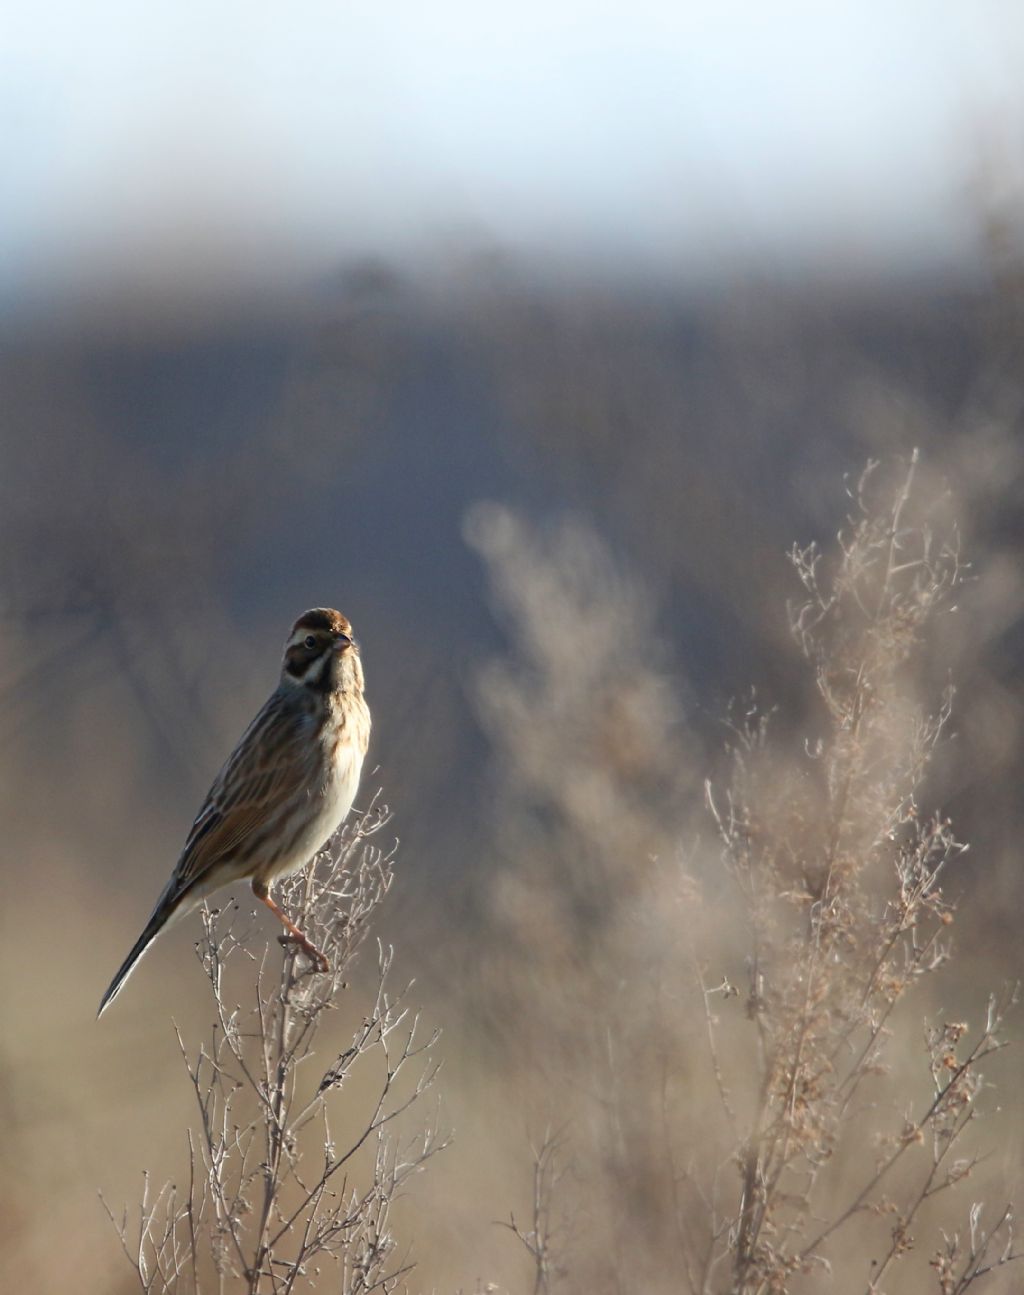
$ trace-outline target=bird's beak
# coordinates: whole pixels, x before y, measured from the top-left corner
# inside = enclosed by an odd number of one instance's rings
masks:
[[[358,651],[358,643],[353,639],[345,635],[339,635],[334,647],[335,651],[340,653],[350,646],[354,647]]]

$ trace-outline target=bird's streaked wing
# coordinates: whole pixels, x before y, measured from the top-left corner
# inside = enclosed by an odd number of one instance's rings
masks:
[[[315,743],[310,743],[306,729],[306,715],[274,694],[256,717],[213,784],[190,831],[174,873],[175,893],[183,895],[213,867],[246,848],[247,839],[304,795],[313,784],[319,769],[319,752]]]

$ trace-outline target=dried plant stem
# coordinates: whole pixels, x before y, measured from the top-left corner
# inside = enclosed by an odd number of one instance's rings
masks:
[[[190,1046],[179,1031],[178,1041],[196,1101],[197,1129],[188,1131],[189,1189],[183,1203],[169,1187],[150,1200],[147,1175],[137,1230],[130,1232],[126,1215],[115,1225],[145,1293],[245,1289],[249,1295],[285,1295],[315,1288],[321,1260],[337,1263],[343,1295],[393,1289],[409,1263],[392,1261],[396,1244],[388,1223],[391,1202],[402,1184],[446,1144],[431,1123],[405,1141],[387,1131],[431,1087],[439,1066],[431,1058],[437,1036],[420,1037],[417,1017],[387,988],[394,954],[378,944],[378,988],[349,1043],[325,1068],[316,1066],[316,1043],[351,971],[372,917],[391,884],[393,852],[383,853],[372,839],[389,822],[386,807],[375,804],[315,866],[284,884],[283,900],[322,946],[331,950],[332,972],[313,976],[295,945],[285,941],[277,973],[270,945],[259,946],[238,905],[203,911],[204,935],[197,948],[211,987],[214,1017],[208,1042]],[[348,1102],[341,1146],[332,1131],[331,1104],[347,1079],[355,1073],[378,1078],[369,1106],[356,1118]],[[368,1164],[359,1156],[372,1146]]]
[[[968,1027],[946,1022],[926,1035],[933,1092],[919,1116],[904,1115],[887,1134],[878,1129],[879,1155],[866,1173],[846,1167],[857,1159],[850,1141],[853,1102],[865,1084],[882,1076],[897,1008],[910,990],[949,958],[945,934],[954,917],[939,884],[948,864],[966,851],[942,816],[922,817],[917,802],[929,761],[951,718],[951,692],[929,718],[905,695],[903,680],[932,620],[942,613],[962,576],[955,532],[938,540],[917,493],[917,452],[886,502],[872,462],[850,495],[855,508],[830,565],[813,545],[791,554],[807,598],[791,612],[793,633],[814,674],[825,720],[822,736],[805,748],[805,767],[780,775],[785,765],[769,740],[767,720],[753,708],[732,726],[732,782],[723,793],[708,783],[705,797],[749,932],[750,990],[746,1006],[758,1040],[756,1087],[740,1084],[750,1095],[746,1135],[734,1137],[730,1154],[738,1170],[736,1209],[727,1239],[710,1223],[711,1254],[701,1259],[705,1274],[729,1260],[732,1295],[769,1295],[828,1263],[828,1246],[855,1218],[890,1216],[893,1225],[864,1282],[870,1293],[912,1250],[911,1230],[924,1205],[968,1176],[978,1158],[952,1159],[976,1116],[982,1064],[1005,1045],[1004,1017],[1017,1000],[1015,988],[992,1000],[985,1023],[964,1057],[957,1052]],[[710,1014],[702,959],[693,957],[711,1078],[729,1126],[737,1083],[722,1064],[718,1019]],[[992,1266],[974,1243],[968,1252],[946,1245],[942,1290],[962,1290]],[[932,1154],[892,1200],[885,1194],[898,1166],[918,1165],[911,1152],[927,1144]],[[1006,1237],[1010,1215],[1004,1211],[994,1229]],[[1003,1250],[999,1264],[1016,1259],[1011,1245]]]

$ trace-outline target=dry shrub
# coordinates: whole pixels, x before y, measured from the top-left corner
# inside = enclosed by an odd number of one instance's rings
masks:
[[[320,1059],[357,957],[377,909],[392,884],[394,849],[385,852],[372,840],[389,821],[387,809],[376,804],[319,856],[316,864],[278,887],[283,904],[332,960],[330,974],[311,974],[306,958],[282,938],[283,957],[259,935],[253,916],[233,902],[222,908],[205,907],[197,952],[210,984],[214,1017],[205,1041],[178,1040],[196,1103],[197,1120],[188,1133],[188,1186],[168,1184],[154,1192],[147,1173],[139,1208],[113,1221],[144,1293],[234,1291],[281,1293],[330,1287],[347,1295],[394,1290],[410,1267],[408,1255],[399,1251],[389,1215],[401,1188],[444,1144],[432,1123],[405,1137],[396,1132],[398,1118],[421,1099],[436,1077],[435,1034],[424,1038],[403,991],[389,989],[393,952],[378,944],[378,980],[346,1047]]]
[[[534,1182],[561,1182],[516,1231],[533,1261],[536,1289],[766,1293],[805,1289],[959,1292],[1016,1260],[1009,1207],[980,1205],[978,1193],[1000,1190],[979,1168],[982,1147],[972,1127],[986,1110],[981,1065],[1005,1045],[1004,1018],[1016,991],[993,995],[975,1026],[937,1010],[935,992],[948,993],[954,912],[946,877],[966,851],[943,814],[927,808],[929,764],[951,725],[953,693],[922,701],[922,657],[964,578],[955,529],[915,457],[894,480],[871,464],[850,492],[851,510],[832,554],[811,545],[790,555],[804,595],[791,609],[791,629],[818,699],[798,740],[752,701],[730,716],[727,772],[707,782],[700,816],[686,800],[693,763],[675,694],[657,650],[652,607],[594,536],[575,526],[541,538],[504,509],[476,510],[468,536],[488,562],[496,600],[519,647],[519,661],[492,666],[480,679],[482,717],[497,748],[505,863],[493,893],[494,947],[482,1003],[506,1028],[497,1038],[528,1121],[552,1120],[562,1128],[558,1155],[543,1147]]]
[[[966,850],[942,814],[925,812],[919,802],[930,760],[951,718],[950,692],[931,715],[913,701],[913,660],[935,617],[950,611],[962,573],[955,536],[933,533],[927,503],[914,495],[916,456],[895,491],[869,466],[853,495],[854,511],[829,563],[814,545],[791,554],[806,596],[792,611],[792,630],[805,660],[812,666],[823,711],[821,733],[797,763],[780,762],[761,717],[752,714],[735,734],[732,781],[721,794],[708,784],[707,797],[750,946],[743,1000],[756,1062],[735,1079],[745,1098],[742,1118],[717,1053],[718,1021],[708,1012],[708,1039],[727,1132],[722,1144],[740,1171],[740,1191],[709,1196],[713,1219],[700,1264],[690,1264],[694,1289],[706,1289],[717,1268],[730,1289],[745,1292],[786,1290],[797,1274],[814,1274],[837,1253],[850,1288],[882,1290],[885,1279],[905,1285],[923,1208],[972,1174],[977,1152],[964,1136],[977,1115],[982,1083],[980,1063],[1004,1045],[1003,1018],[1014,992],[990,1000],[984,1024],[972,1033],[963,1021],[926,1023],[922,1084],[901,1067],[892,1083],[894,1061],[905,1062],[903,1032],[915,1026],[903,1000],[949,960],[953,909],[943,893],[944,874]],[[944,1290],[963,1290],[984,1271],[1009,1261],[1009,1214],[999,1211],[991,1233],[924,1248]],[[856,1249],[834,1249],[842,1230],[855,1233]]]
[[[516,647],[513,658],[488,665],[477,681],[479,712],[494,751],[493,812],[501,851],[485,920],[488,951],[476,989],[474,1028],[492,1042],[491,1073],[503,1076],[504,1100],[532,1136],[547,1126],[562,1130],[558,1155],[543,1154],[545,1169],[569,1168],[562,1188],[544,1210],[546,1244],[525,1246],[547,1285],[564,1279],[571,1289],[611,1290],[619,1279],[660,1290],[673,1230],[664,1203],[670,1191],[663,1152],[661,1076],[686,1073],[688,1064],[665,1020],[675,993],[672,967],[680,935],[678,837],[698,768],[657,626],[654,601],[583,521],[536,529],[504,506],[477,505],[468,519],[467,538],[486,560],[496,610]]]

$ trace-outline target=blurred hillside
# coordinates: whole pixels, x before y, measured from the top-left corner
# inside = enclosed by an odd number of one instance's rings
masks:
[[[478,986],[514,865],[510,843],[536,840],[552,812],[533,783],[511,780],[507,715],[492,689],[494,660],[525,659],[568,607],[661,680],[636,712],[659,745],[657,778],[638,749],[629,776],[670,827],[642,851],[666,851],[718,760],[726,702],[752,686],[794,734],[811,713],[812,682],[799,666],[784,612],[795,582],[786,554],[794,541],[831,540],[848,506],[841,484],[870,458],[903,459],[916,446],[943,514],[957,517],[972,579],[930,646],[922,691],[955,677],[954,740],[932,769],[929,790],[972,844],[971,864],[950,885],[961,896],[959,998],[1019,973],[1024,692],[1021,666],[1024,521],[1024,302],[1014,270],[997,265],[989,280],[920,281],[861,288],[743,281],[688,297],[679,290],[554,283],[493,255],[426,282],[377,262],[352,265],[309,299],[201,320],[148,310],[8,332],[4,338],[0,550],[0,711],[5,874],[2,966],[16,997],[0,1054],[0,1086],[16,1118],[3,1156],[9,1236],[0,1268],[25,1289],[59,1289],[77,1270],[116,1271],[116,1255],[93,1206],[97,1181],[115,1201],[132,1192],[132,1172],[179,1148],[182,1115],[169,1015],[188,1020],[194,976],[187,932],[176,932],[143,963],[115,1019],[93,1026],[94,1004],[172,865],[196,804],[239,731],[274,684],[286,626],[306,605],[337,604],[352,619],[362,645],[376,727],[371,754],[403,844],[384,928],[450,1047],[449,1080],[465,1138],[451,1158],[491,1145],[487,1208],[474,1221],[471,1194],[455,1204],[443,1242],[422,1240],[424,1289],[483,1279],[491,1219],[509,1210],[501,1152],[526,1141],[525,1127],[482,1132],[506,1023]],[[579,568],[578,583],[523,584],[544,566]],[[607,895],[578,893],[581,928],[597,920]],[[45,1238],[55,1224],[68,1241],[56,1254]]]
[[[487,609],[484,574],[462,535],[467,511],[480,499],[506,502],[540,525],[568,515],[592,525],[650,588],[673,669],[688,680],[693,721],[713,731],[725,699],[753,684],[783,702],[794,684],[783,606],[791,588],[786,552],[794,540],[828,536],[842,513],[841,482],[870,456],[893,458],[919,445],[935,477],[949,479],[970,557],[986,580],[1007,582],[976,679],[958,674],[968,714],[998,679],[998,713],[1017,705],[1015,566],[1020,542],[1019,321],[1015,295],[958,285],[859,294],[748,284],[695,301],[667,293],[541,287],[499,263],[480,267],[444,295],[369,264],[340,277],[318,302],[283,319],[229,320],[204,330],[159,319],[8,339],[4,356],[3,570],[6,671],[3,706],[6,728],[45,759],[67,727],[66,707],[95,706],[98,693],[115,730],[138,724],[136,764],[188,807],[276,671],[281,627],[303,605],[326,601],[348,606],[364,640],[378,723],[375,753],[429,872],[464,873],[450,850],[476,816],[483,749],[467,687],[475,667],[503,638]],[[986,797],[1000,794],[989,772],[996,758],[1009,779],[1000,812],[978,809],[978,826],[1013,818],[1014,725],[1004,722],[999,751],[967,761]],[[998,913],[1014,880],[992,871]],[[70,818],[88,811],[68,785]]]

